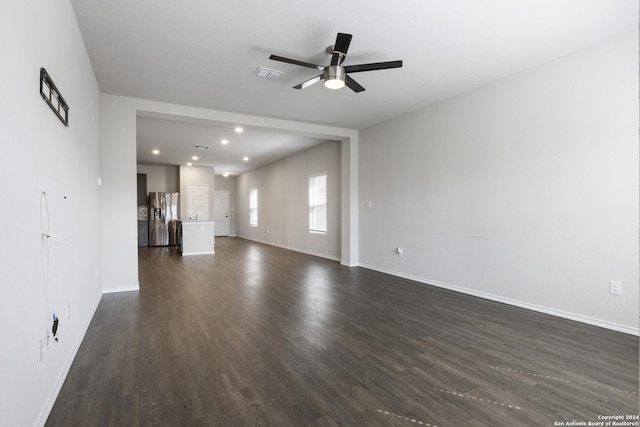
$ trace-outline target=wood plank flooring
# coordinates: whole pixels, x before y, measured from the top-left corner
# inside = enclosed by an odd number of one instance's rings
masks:
[[[235,238],[216,238],[216,255],[181,257],[175,248],[139,248],[140,291],[105,295],[102,300],[46,425],[53,426],[462,426],[478,427],[555,426],[567,421],[598,421],[598,415],[638,415],[639,338],[448,291],[360,268],[348,268],[328,260]]]

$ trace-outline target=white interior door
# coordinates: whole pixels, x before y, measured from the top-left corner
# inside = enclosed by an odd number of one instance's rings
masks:
[[[214,232],[215,236],[229,236],[230,232],[230,226],[229,195],[229,191],[215,191],[214,196],[214,205],[213,209],[214,213]]]
[[[187,184],[187,219],[209,220],[209,184]]]

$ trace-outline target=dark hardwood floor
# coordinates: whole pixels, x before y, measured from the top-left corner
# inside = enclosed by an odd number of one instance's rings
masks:
[[[598,416],[638,414],[639,338],[421,284],[361,268],[346,268],[336,262],[234,238],[217,238],[215,255],[181,257],[175,248],[139,248],[140,291],[104,295],[46,426],[402,426],[473,427],[556,426],[565,421],[598,421]]]

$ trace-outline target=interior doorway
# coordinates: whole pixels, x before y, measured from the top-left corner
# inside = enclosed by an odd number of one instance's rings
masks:
[[[214,236],[230,236],[230,212],[229,191],[217,191],[214,192],[214,203],[213,207],[214,215]]]
[[[187,184],[187,219],[209,220],[209,184]]]

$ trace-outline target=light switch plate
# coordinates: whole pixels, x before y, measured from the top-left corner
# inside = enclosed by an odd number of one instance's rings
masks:
[[[610,293],[614,295],[621,295],[622,293],[622,283],[621,281],[611,280],[610,283]]]

